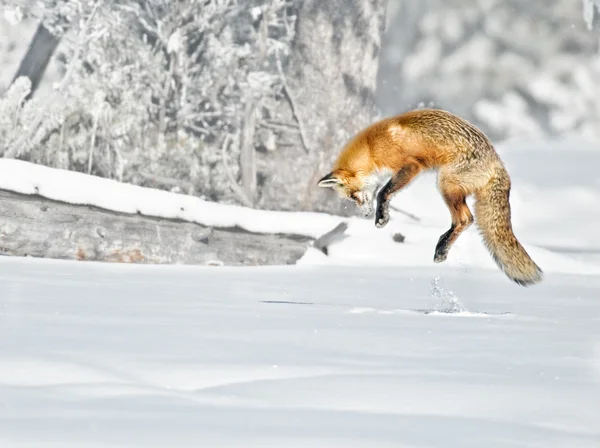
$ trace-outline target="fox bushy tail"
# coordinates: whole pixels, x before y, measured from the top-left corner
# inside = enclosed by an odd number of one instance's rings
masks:
[[[520,285],[527,286],[540,282],[543,277],[543,272],[540,268],[532,259],[514,235],[511,222],[511,210],[509,200],[511,184],[510,179],[503,167],[499,167],[487,186],[475,194],[476,199],[475,206],[476,222],[482,236],[484,243],[498,266],[511,280]]]

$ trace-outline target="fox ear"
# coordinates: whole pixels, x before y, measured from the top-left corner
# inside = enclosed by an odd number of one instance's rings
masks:
[[[338,184],[342,184],[342,182],[340,178],[336,176],[333,172],[331,172],[318,181],[318,186],[324,188],[332,187]]]

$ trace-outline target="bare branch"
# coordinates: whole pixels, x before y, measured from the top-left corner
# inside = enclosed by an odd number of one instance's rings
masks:
[[[250,201],[253,206],[257,187],[257,180],[256,161],[254,145],[255,126],[256,116],[255,104],[251,101],[247,103],[242,131],[243,137],[241,141],[240,154],[240,162],[242,177],[242,183],[245,195]]]
[[[165,186],[170,187],[177,187],[189,194],[193,193],[194,189],[194,185],[190,182],[184,180],[167,177],[141,171],[137,173],[143,178],[148,181]]]
[[[221,149],[222,155],[222,161],[225,171],[230,182],[229,184],[231,188],[245,206],[252,207],[252,203],[245,194],[243,190],[238,184],[233,175],[227,162],[226,156],[226,152],[231,140],[231,137],[228,133],[225,138]]]
[[[98,126],[99,112],[97,109],[94,115],[92,132],[89,152],[88,165],[88,174],[91,174],[93,163],[93,156],[96,138],[97,128]]]
[[[298,113],[298,108],[294,97],[290,89],[282,67],[281,61],[278,52],[275,52],[277,69],[278,71],[293,113],[297,121],[301,139],[304,148],[306,153],[310,153],[309,147],[306,140],[304,128],[303,123]]]
[[[334,242],[343,239],[345,231],[347,230],[348,226],[347,222],[342,222],[335,227],[335,228],[316,239],[313,243],[313,247],[314,247],[320,250],[326,255],[328,255],[328,247]]]
[[[403,210],[391,204],[390,203],[390,208],[409,217],[414,220],[418,222],[422,221],[421,220],[420,218],[413,214],[409,212]]]
[[[300,132],[298,128],[294,127],[286,126],[267,121],[263,120],[261,120],[259,124],[260,126],[282,132],[294,133],[298,133]]]

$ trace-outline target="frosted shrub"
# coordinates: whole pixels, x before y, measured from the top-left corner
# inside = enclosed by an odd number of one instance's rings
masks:
[[[294,18],[285,0],[252,1],[212,0],[201,1],[142,0],[130,2],[43,2],[44,8],[36,12],[53,31],[64,35],[58,56],[65,59],[66,81],[56,88],[51,102],[39,99],[23,104],[18,100],[26,88],[22,82],[12,88],[2,106],[13,111],[9,116],[21,115],[16,128],[3,113],[2,136],[18,130],[27,132],[26,143],[10,150],[15,140],[3,139],[5,155],[21,157],[32,161],[137,183],[203,195],[212,199],[238,199],[231,182],[237,182],[242,130],[245,124],[247,107],[250,103],[258,116],[254,122],[249,145],[268,145],[272,150],[274,134],[263,126],[280,100],[282,85],[276,67],[276,57],[285,57],[292,37]],[[95,17],[87,21],[95,7]]]

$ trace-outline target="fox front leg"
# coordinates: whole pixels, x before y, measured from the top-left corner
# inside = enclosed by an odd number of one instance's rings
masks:
[[[383,228],[389,221],[389,203],[393,195],[402,189],[411,182],[421,169],[420,165],[416,163],[408,163],[395,173],[392,177],[379,192],[377,196],[377,206],[375,218],[375,224],[377,228]]]

